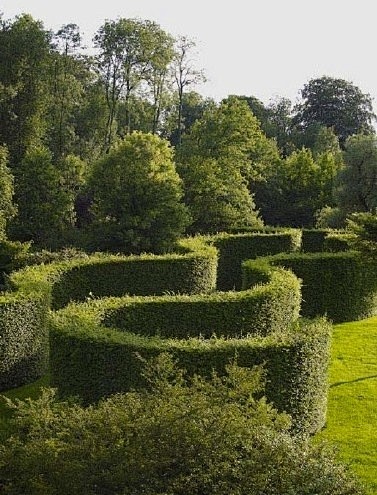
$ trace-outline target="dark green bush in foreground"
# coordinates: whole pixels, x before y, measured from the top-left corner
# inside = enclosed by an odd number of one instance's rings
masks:
[[[0,483],[3,494],[58,495],[134,495],[139,494],[204,495],[356,495],[362,493],[357,484],[345,468],[335,462],[333,452],[324,445],[314,445],[305,438],[290,436],[287,416],[275,412],[261,397],[261,369],[247,370],[230,364],[224,377],[214,375],[207,381],[199,377],[187,380],[167,356],[160,356],[152,367],[148,366],[143,372],[149,384],[149,391],[114,396],[88,408],[56,401],[52,392],[48,391],[38,400],[17,404],[13,436],[0,447]]]

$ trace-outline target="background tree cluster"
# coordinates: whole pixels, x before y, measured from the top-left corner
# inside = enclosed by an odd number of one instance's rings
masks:
[[[114,242],[113,250],[132,251],[165,249],[169,242],[182,233],[209,232],[245,227],[256,228],[264,224],[285,226],[344,225],[347,216],[354,212],[371,212],[376,206],[377,175],[377,152],[373,123],[375,118],[370,97],[350,82],[326,76],[311,80],[302,88],[300,101],[295,104],[285,98],[275,98],[266,105],[253,96],[230,96],[218,104],[194,91],[196,84],[205,80],[203,73],[194,64],[195,44],[185,36],[175,39],[153,21],[121,18],[104,22],[93,37],[93,55],[86,55],[78,25],[68,23],[54,34],[27,14],[9,20],[0,18],[0,109],[1,181],[6,192],[0,207],[2,232],[13,239],[33,241],[36,246],[55,248],[74,244],[89,248],[108,249],[110,244],[93,243],[94,231],[99,239],[111,238]],[[175,197],[175,207],[171,207],[171,218],[181,218],[175,233],[168,227],[164,195],[151,186],[150,173],[155,165],[166,171],[171,165],[180,178],[167,196]],[[137,168],[138,145],[153,150],[144,161],[143,174],[123,175],[130,191],[123,195],[115,185],[112,191],[114,199],[104,189],[114,175]],[[130,212],[138,200],[136,181],[156,194],[153,222]],[[152,141],[147,137],[132,138],[136,149],[121,158],[119,148],[135,132],[154,135],[157,139]],[[160,247],[146,240],[159,235],[157,225],[161,232]],[[115,215],[108,213],[116,202],[123,205]],[[123,164],[115,166],[114,155]],[[163,242],[162,232],[169,233]],[[101,166],[102,180],[98,179]]]

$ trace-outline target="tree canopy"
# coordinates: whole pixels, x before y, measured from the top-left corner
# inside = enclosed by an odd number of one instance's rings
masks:
[[[186,208],[181,201],[183,193],[181,180],[175,169],[172,150],[167,142],[155,135],[134,132],[110,150],[108,154],[95,164],[88,184],[93,196],[92,210],[94,217],[93,249],[97,249],[138,253],[145,251],[160,252],[172,249],[174,242],[184,231],[190,220]]]
[[[334,129],[335,134],[339,137],[341,144],[344,144],[347,138],[355,134],[366,132],[368,133],[373,132],[372,124],[376,120],[376,116],[373,110],[372,100],[369,94],[365,94],[356,86],[350,82],[342,79],[323,76],[324,77],[312,79],[305,85],[301,91],[302,100],[295,108],[294,124],[304,131],[308,131],[311,126],[319,125]]]

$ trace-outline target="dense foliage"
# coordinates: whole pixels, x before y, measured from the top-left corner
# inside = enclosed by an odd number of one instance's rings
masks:
[[[185,206],[181,203],[182,193],[181,180],[176,172],[172,157],[172,151],[167,142],[156,136],[136,132],[127,136],[103,158],[96,163],[90,179],[90,187],[93,197],[92,209],[94,220],[91,243],[94,250],[106,250],[118,252],[163,252],[169,250],[177,239],[184,231],[189,221],[189,216]]]
[[[261,369],[246,370],[233,364],[227,366],[227,374],[222,378],[215,374],[208,380],[199,377],[187,378],[166,355],[146,367],[144,374],[149,383],[149,391],[115,396],[94,406],[87,408],[65,402],[57,402],[52,391],[45,391],[40,400],[15,404],[14,435],[0,448],[0,478],[4,493],[57,494],[128,494],[143,493],[153,495],[158,493],[223,495],[231,493],[250,495],[273,495],[313,493],[320,495],[355,495],[361,492],[350,474],[335,462],[333,452],[324,445],[315,445],[306,439],[292,436],[288,431],[289,423],[285,415],[277,413],[261,396]]]

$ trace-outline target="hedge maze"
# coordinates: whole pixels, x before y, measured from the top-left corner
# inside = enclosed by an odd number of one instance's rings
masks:
[[[86,404],[113,393],[141,388],[145,385],[141,371],[143,360],[162,352],[169,352],[187,372],[209,375],[214,369],[221,373],[232,358],[242,366],[265,365],[266,397],[278,408],[292,415],[294,429],[313,434],[324,425],[326,411],[327,379],[331,326],[324,318],[309,320],[301,318],[326,316],[333,321],[354,320],[377,313],[377,266],[372,261],[368,264],[354,252],[313,252],[326,246],[326,234],[305,234],[307,249],[300,251],[302,231],[292,229],[259,233],[225,234],[181,240],[173,254],[163,256],[147,255],[125,257],[121,256],[95,255],[88,258],[31,267],[12,273],[8,282],[8,290],[0,296],[0,389],[5,390],[34,380],[50,369],[52,386],[57,386],[61,396],[80,396]],[[339,237],[327,244],[335,251],[345,243]]]

